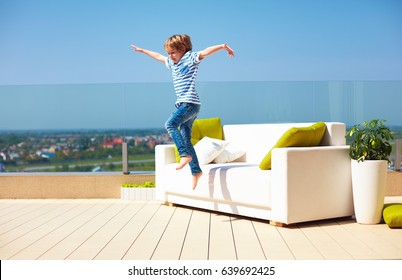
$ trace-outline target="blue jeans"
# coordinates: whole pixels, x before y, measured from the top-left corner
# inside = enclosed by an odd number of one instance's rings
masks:
[[[191,156],[192,160],[189,164],[191,171],[192,175],[202,172],[193,146],[191,142],[192,128],[194,122],[200,110],[201,105],[190,103],[181,103],[177,105],[177,109],[165,123],[165,127],[171,137],[177,148],[178,152],[181,157],[186,156]]]

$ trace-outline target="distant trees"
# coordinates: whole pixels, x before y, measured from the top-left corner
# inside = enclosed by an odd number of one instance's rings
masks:
[[[19,143],[26,142],[28,139],[28,137],[22,135],[12,134],[14,133],[10,134],[6,133],[8,134],[0,134],[0,149],[3,149],[10,146],[16,145]]]

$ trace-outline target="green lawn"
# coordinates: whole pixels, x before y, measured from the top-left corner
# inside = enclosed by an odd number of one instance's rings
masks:
[[[93,167],[100,166],[106,171],[118,171],[122,170],[122,156],[113,156],[113,157],[102,159],[81,160],[71,161],[66,161],[62,162],[55,160],[48,161],[48,162],[32,164],[25,164],[13,166],[7,166],[6,171],[9,172],[14,172],[29,171],[36,172],[79,171],[92,171]],[[139,162],[129,162],[129,170],[136,171],[151,171],[155,169],[154,157],[154,153],[150,153],[152,154],[129,155],[129,161],[134,161],[149,160],[151,161]]]

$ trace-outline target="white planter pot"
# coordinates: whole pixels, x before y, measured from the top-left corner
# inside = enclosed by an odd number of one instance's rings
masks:
[[[355,213],[357,222],[363,224],[376,224],[380,222],[382,218],[382,212],[384,204],[384,199],[386,186],[387,166],[388,162],[385,160],[366,160],[363,162],[357,162],[356,160],[352,160],[352,182]]]
[[[126,200],[135,200],[140,201],[155,200],[155,188],[121,188],[121,199]]]

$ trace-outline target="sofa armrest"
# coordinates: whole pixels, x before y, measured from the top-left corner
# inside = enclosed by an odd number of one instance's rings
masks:
[[[156,166],[159,165],[164,165],[177,162],[176,161],[175,153],[174,149],[174,145],[172,144],[166,144],[162,145],[157,145],[155,148],[155,162]]]
[[[276,221],[289,224],[299,222],[332,218],[346,216],[350,216],[354,214],[351,181],[351,161],[349,155],[349,146],[319,146],[321,147],[293,148],[278,148],[273,150],[272,155],[272,181],[271,192],[273,217]]]
[[[156,199],[159,200],[165,201],[165,187],[166,181],[165,176],[169,176],[166,174],[165,165],[176,162],[174,144],[165,144],[163,145],[157,145],[155,148],[155,172],[156,194]]]

